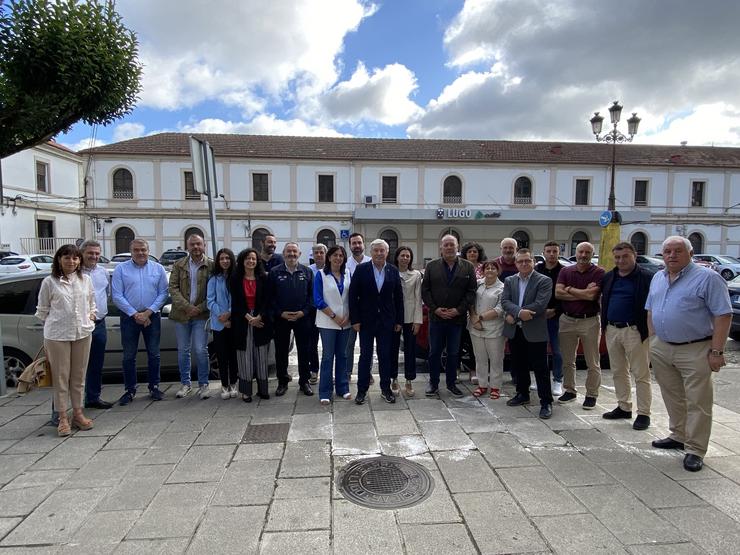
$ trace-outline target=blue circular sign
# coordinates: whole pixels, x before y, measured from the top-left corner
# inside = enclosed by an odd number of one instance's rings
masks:
[[[601,227],[605,227],[609,225],[611,223],[612,219],[612,212],[608,210],[606,210],[601,213],[599,217],[599,223]]]

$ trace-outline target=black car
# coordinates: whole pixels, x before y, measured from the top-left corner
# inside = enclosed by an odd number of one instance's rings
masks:
[[[735,340],[740,341],[740,275],[728,282],[728,288],[732,304],[733,314],[730,332],[730,337]]]

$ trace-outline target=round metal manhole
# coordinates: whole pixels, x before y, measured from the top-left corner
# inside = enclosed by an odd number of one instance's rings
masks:
[[[395,509],[411,507],[427,499],[434,490],[434,481],[428,470],[423,465],[398,457],[380,456],[353,461],[340,470],[336,480],[338,489],[347,500],[362,506],[375,509]]]

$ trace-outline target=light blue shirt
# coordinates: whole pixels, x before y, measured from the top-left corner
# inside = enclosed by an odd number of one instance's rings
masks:
[[[378,292],[380,292],[384,283],[385,272],[385,268],[386,264],[385,263],[379,271],[375,264],[371,264],[373,269],[374,275],[375,280]]]
[[[115,267],[112,280],[112,299],[115,305],[127,316],[132,316],[137,312],[148,309],[155,313],[160,311],[168,296],[168,282],[165,270],[159,263],[148,261],[142,266],[137,265],[132,259]]]
[[[714,330],[713,323],[714,317],[733,313],[726,281],[713,270],[689,263],[671,284],[668,269],[657,272],[651,282],[650,289],[645,308],[652,312],[652,323],[656,334],[663,342],[681,343],[698,340],[712,335]]]
[[[222,331],[224,327],[223,323],[217,318],[224,313],[230,313],[231,309],[231,295],[228,283],[224,275],[217,275],[210,278],[207,284],[207,295],[206,300],[207,306],[210,312],[211,325],[211,329],[215,331]]]
[[[518,273],[517,276],[519,280],[519,293],[518,304],[520,308],[523,306],[523,301],[526,290],[527,287],[532,274],[531,273],[525,277],[522,276],[521,273]]]
[[[96,319],[101,320],[107,315],[108,307],[108,296],[110,292],[110,283],[108,271],[101,266],[96,264],[95,268],[89,269],[83,266],[82,272],[90,276],[94,288],[96,305]]]

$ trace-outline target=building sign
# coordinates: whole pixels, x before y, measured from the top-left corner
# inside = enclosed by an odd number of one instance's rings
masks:
[[[447,220],[454,219],[477,219],[475,220],[483,219],[498,218],[501,216],[501,212],[491,211],[473,210],[468,208],[438,208],[436,212],[437,219],[443,219]]]

